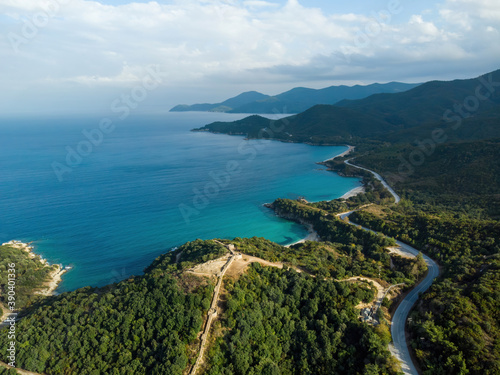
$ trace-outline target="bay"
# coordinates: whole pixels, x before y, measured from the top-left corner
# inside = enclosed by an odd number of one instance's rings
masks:
[[[193,239],[227,238],[260,236],[284,245],[306,237],[307,232],[301,225],[277,218],[264,204],[278,198],[296,198],[300,196],[312,201],[335,199],[360,184],[359,179],[341,177],[316,163],[346,151],[346,147],[317,146],[257,140],[246,140],[242,137],[189,131],[214,121],[233,121],[246,116],[215,113],[183,113],[135,114],[124,120],[114,119],[111,132],[100,137],[97,131],[103,116],[81,116],[0,118],[0,242],[15,239],[34,243],[35,251],[51,262],[73,267],[63,277],[58,293],[87,285],[98,286],[119,281],[133,274],[140,274],[157,256]]]

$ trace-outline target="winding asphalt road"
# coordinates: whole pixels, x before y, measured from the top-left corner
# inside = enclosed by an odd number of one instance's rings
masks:
[[[404,374],[415,375],[419,375],[412,361],[406,341],[405,334],[405,324],[411,309],[418,299],[420,294],[426,291],[430,287],[434,280],[439,274],[439,267],[432,259],[425,255],[423,255],[424,259],[428,266],[428,274],[402,301],[395,312],[392,320],[391,333],[393,340],[393,345],[390,346],[391,353],[401,362],[401,366]],[[398,241],[397,240],[398,245],[404,247],[408,251],[412,250],[418,252],[418,251],[411,247]]]
[[[387,183],[379,174],[373,171],[366,168],[355,165],[349,162],[353,159],[349,159],[344,161],[344,163],[355,168],[361,169],[369,172],[374,175],[376,179],[380,181],[384,186],[391,194],[395,199],[395,203],[398,204],[401,200],[399,196]]]
[[[428,273],[424,279],[402,300],[395,312],[392,320],[391,331],[393,342],[389,348],[392,354],[400,361],[403,373],[406,375],[418,375],[418,372],[414,364],[410,355],[405,336],[405,324],[411,309],[418,299],[420,294],[428,290],[434,280],[439,274],[439,268],[436,262],[427,256],[423,254],[423,257],[428,267]],[[396,204],[400,202],[400,198],[381,176],[375,172],[368,169],[351,164],[348,159],[344,162],[353,167],[365,170],[371,173],[385,186],[395,199]],[[420,251],[400,241],[396,241],[397,245],[407,252],[417,256]],[[343,219],[348,217],[355,211],[352,211],[336,215]],[[377,232],[364,227],[360,227],[365,230],[377,233]],[[354,226],[358,224],[351,222]]]

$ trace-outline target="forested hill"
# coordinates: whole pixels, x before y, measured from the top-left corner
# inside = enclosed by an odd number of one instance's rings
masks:
[[[357,164],[379,171],[398,192],[417,203],[424,204],[437,210],[441,207],[469,217],[500,219],[500,139],[492,139],[478,141],[445,143],[436,145],[428,144],[425,152],[418,146],[406,144],[386,145],[355,159]],[[411,163],[420,157],[417,164]]]
[[[347,139],[358,138],[363,138],[396,130],[394,126],[383,121],[372,118],[366,114],[346,108],[324,105],[318,105],[300,114],[276,121],[255,115],[231,123],[223,122],[216,122],[194,130],[230,134],[238,134],[245,135],[249,138],[269,138],[286,141],[306,142],[318,144],[341,143]]]
[[[365,99],[341,102],[334,106],[326,105],[316,106],[300,114],[282,119],[272,132],[266,130],[272,122],[261,117],[253,116],[239,121],[223,123],[219,122],[207,125],[197,130],[209,131],[232,134],[248,134],[248,138],[270,138],[298,142],[308,142],[321,144],[349,142],[353,144],[361,143],[367,139],[376,139],[382,141],[389,139],[393,142],[408,141],[418,135],[438,127],[453,127],[453,137],[464,140],[500,137],[500,127],[494,125],[500,116],[500,70],[473,79],[442,82],[435,81],[426,83],[402,93],[373,95]]]
[[[391,259],[384,249],[391,241],[368,233],[356,244],[351,244],[351,234],[338,239],[338,244],[311,244],[287,248],[260,238],[232,240],[238,251],[272,261],[279,261],[306,270],[300,273],[287,266],[281,268],[252,264],[244,274],[224,276],[222,305],[217,305],[218,314],[200,374],[288,374],[349,375],[382,373],[396,375],[397,367],[387,348],[390,336],[386,323],[376,328],[359,321],[359,302],[371,302],[376,294],[369,284],[353,282],[336,282],[332,277],[343,278],[363,272],[366,276],[377,275],[388,282],[414,284],[423,271],[416,260],[394,259],[393,267],[384,267]],[[210,267],[211,261],[227,255],[228,251],[221,242],[195,240],[157,258],[145,271],[144,275],[132,277],[118,283],[99,288],[86,287],[46,299],[29,307],[16,324],[16,367],[42,374],[145,374],[180,375],[188,373],[195,362],[200,348],[200,336],[214,293],[215,278],[206,273],[194,274],[191,270],[196,266]],[[6,361],[9,338],[9,330],[0,330],[0,361]],[[354,234],[355,227],[347,226]]]
[[[359,85],[351,86],[333,86],[321,89],[314,89],[298,87],[274,96],[265,95],[257,92],[250,92],[244,93],[220,103],[210,104],[178,105],[171,109],[171,112],[198,111],[203,111],[237,113],[266,113],[273,114],[277,112],[282,113],[297,113],[302,112],[318,104],[334,104],[345,99],[361,99],[377,93],[394,93],[406,91],[417,86],[417,84],[409,84],[397,82],[391,82],[384,84],[374,84],[363,86]]]

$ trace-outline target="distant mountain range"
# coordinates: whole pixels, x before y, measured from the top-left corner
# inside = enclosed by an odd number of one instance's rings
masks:
[[[290,142],[301,142],[320,145],[331,144],[347,144],[356,146],[356,152],[350,156],[358,164],[377,171],[398,191],[407,193],[418,202],[426,202],[468,212],[474,207],[485,216],[500,219],[500,202],[498,193],[500,189],[500,69],[473,79],[457,80],[447,82],[437,81],[428,82],[405,92],[390,94],[378,94],[359,100],[344,100],[334,105],[317,105],[299,114],[275,120],[255,115],[233,122],[216,122],[195,130],[219,133],[244,135],[250,138],[268,138]],[[342,160],[329,162],[329,167],[345,175],[352,173]]]
[[[322,104],[334,104],[340,101],[348,99],[352,100],[365,98],[373,94],[386,93],[398,93],[406,91],[419,85],[395,82],[385,84],[379,84],[377,83],[365,86],[333,86],[321,89],[314,89],[299,87],[280,94],[275,96],[270,96],[254,91],[246,92],[220,103],[211,104],[177,105],[169,111],[173,112],[196,111],[202,111],[236,113],[297,113],[305,111],[315,105]]]
[[[429,137],[435,127],[454,129],[448,133],[448,139],[468,140],[500,137],[500,89],[495,86],[500,80],[500,69],[493,72],[474,79],[458,80],[446,82],[440,81],[431,81],[404,92],[389,94],[376,94],[360,100],[344,100],[334,105],[317,105],[299,114],[287,117],[280,122],[285,125],[283,130],[270,132],[265,129],[270,126],[271,120],[256,115],[234,122],[215,122],[197,130],[231,134],[242,134],[252,138],[270,137],[281,140],[322,144],[355,143],[360,140],[368,138],[396,142],[405,141],[412,142],[417,135]]]

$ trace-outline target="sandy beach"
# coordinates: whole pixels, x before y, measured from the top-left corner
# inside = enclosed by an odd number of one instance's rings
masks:
[[[348,199],[348,198],[356,196],[365,192],[365,187],[363,186],[359,186],[349,191],[342,196],[341,199]]]
[[[285,247],[289,247],[296,244],[303,243],[307,241],[313,241],[318,242],[321,240],[319,236],[315,230],[314,232],[313,226],[309,224],[306,225],[309,232],[309,235],[303,239],[300,240],[291,244],[285,246]]]
[[[324,161],[325,162],[336,159],[337,158],[344,157],[351,153],[355,148],[354,146],[346,145],[348,148],[349,149],[342,153]]]

